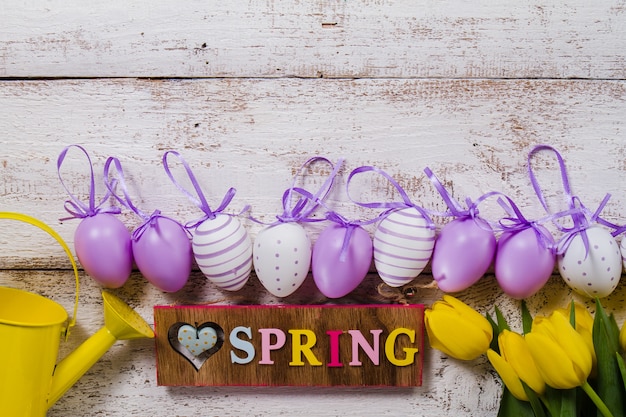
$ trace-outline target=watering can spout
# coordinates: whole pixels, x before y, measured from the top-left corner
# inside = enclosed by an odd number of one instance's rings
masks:
[[[49,394],[47,408],[51,407],[63,394],[101,358],[116,341],[143,338],[154,338],[154,332],[142,317],[116,296],[107,292],[102,292],[104,311],[104,326],[56,365]]]

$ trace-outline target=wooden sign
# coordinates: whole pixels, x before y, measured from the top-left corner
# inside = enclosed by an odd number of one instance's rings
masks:
[[[410,387],[421,385],[423,358],[423,305],[373,305],[369,306],[156,306],[154,310],[157,352],[157,381],[159,385],[174,386],[186,385],[197,386],[246,385],[251,386],[394,386]]]

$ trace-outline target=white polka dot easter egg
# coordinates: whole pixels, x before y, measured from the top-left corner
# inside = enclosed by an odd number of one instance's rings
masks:
[[[237,218],[229,215],[219,213],[212,219],[208,219],[198,225],[193,234],[192,247],[196,262],[206,278],[222,289],[233,291],[239,290],[246,284],[252,269],[252,247],[251,240],[246,230]]]
[[[281,223],[269,226],[261,230],[256,237],[253,248],[254,264],[255,271],[262,285],[273,295],[279,297],[286,297],[296,291],[303,283],[309,271],[311,260],[312,250],[311,243],[305,230],[302,226],[296,223]]]
[[[431,258],[435,241],[435,229],[430,226],[426,218],[414,207],[409,207],[391,212],[378,225],[374,234],[373,246],[374,250],[374,261],[377,272],[383,281],[391,287],[400,287],[410,282],[421,273]]]
[[[620,251],[622,256],[622,260],[624,268],[626,268],[626,238],[622,238],[621,242],[620,243]]]
[[[588,241],[588,253],[586,251],[581,232],[574,236],[563,254],[557,257],[558,270],[567,285],[580,294],[591,298],[608,296],[617,286],[621,277],[622,261],[619,247],[613,236],[605,229],[599,226],[592,226],[586,230]]]

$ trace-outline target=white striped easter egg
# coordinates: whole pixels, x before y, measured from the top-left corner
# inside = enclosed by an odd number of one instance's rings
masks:
[[[217,286],[226,290],[237,291],[245,285],[249,277],[252,267],[252,245],[251,240],[246,230],[236,217],[224,214],[217,214],[214,219],[207,219],[196,228],[193,234],[192,247],[196,263],[205,276]]]
[[[408,207],[391,212],[379,223],[375,232],[373,242],[375,267],[382,280],[391,287],[400,287],[410,282],[422,272],[431,258],[435,241],[435,229],[429,226],[427,219],[414,207]]]

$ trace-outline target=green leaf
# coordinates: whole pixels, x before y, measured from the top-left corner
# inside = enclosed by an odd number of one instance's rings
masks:
[[[560,390],[552,388],[553,387],[546,386],[546,390],[543,396],[544,402],[548,408],[549,414],[554,417],[557,417],[561,415],[561,405],[563,398],[563,394],[566,390]]]
[[[560,390],[562,393],[560,413],[560,417],[569,417],[576,416],[577,402],[577,393],[576,389],[570,389],[566,390]]]
[[[624,394],[622,377],[616,357],[618,350],[619,330],[614,318],[609,318],[606,314],[599,300],[596,298],[596,310],[593,327],[593,342],[597,360],[597,367],[596,390],[598,395],[610,410],[614,417],[624,417]]]
[[[532,323],[533,319],[527,307],[526,301],[522,300],[521,305],[522,316],[523,334],[527,334],[531,331],[532,327]]]
[[[535,417],[547,417],[545,409],[536,393],[528,386],[525,382],[521,381],[522,385],[527,396]]]
[[[616,352],[616,358],[620,372],[622,377],[622,381],[624,386],[624,391],[626,394],[626,364],[625,364],[623,359],[619,353],[620,352]]]
[[[490,344],[490,348],[496,352],[496,353],[500,354],[498,340],[499,331],[497,323],[496,323],[490,315],[486,314],[485,315],[485,316],[487,320],[490,324],[493,330],[493,337]]]
[[[570,307],[570,323],[573,328],[576,329],[576,321],[575,304],[573,300],[572,301]]]
[[[521,401],[514,397],[507,388],[504,388],[500,403],[500,405],[498,413],[498,417],[534,417],[535,415],[531,406],[528,402]]]
[[[499,332],[502,332],[503,330],[507,330],[511,331],[506,320],[501,312],[497,306],[495,306],[495,310],[497,321]]]

